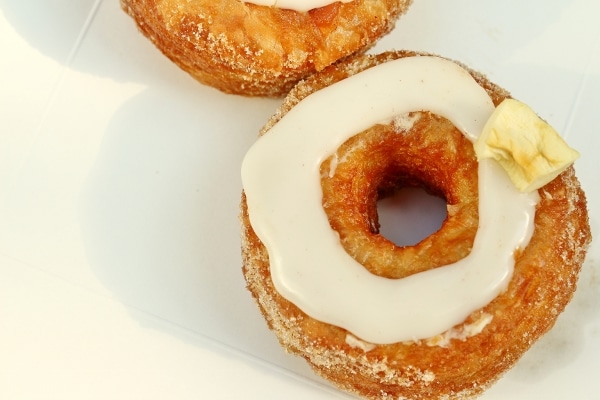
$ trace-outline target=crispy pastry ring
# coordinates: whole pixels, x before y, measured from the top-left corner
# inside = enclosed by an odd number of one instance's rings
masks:
[[[121,0],[121,6],[136,22],[140,30],[169,58],[199,81],[225,92],[250,96],[284,96],[297,81],[349,55],[363,51],[392,29],[398,16],[407,9],[412,0],[355,0],[348,3],[335,2],[327,6],[303,12],[256,5],[236,0]]]
[[[539,191],[541,199],[536,210],[534,234],[528,246],[517,254],[513,277],[507,290],[481,310],[475,312],[462,324],[437,337],[422,341],[377,345],[361,342],[343,329],[311,318],[277,292],[270,278],[268,252],[251,228],[244,194],[241,205],[243,270],[248,286],[268,324],[287,351],[305,358],[314,371],[342,389],[370,399],[463,399],[475,397],[497,380],[542,335],[549,330],[572,297],[591,236],[585,196],[574,173],[572,166]],[[400,278],[417,272],[453,262],[468,254],[477,229],[478,215],[477,167],[472,144],[446,119],[423,112],[407,134],[397,134],[393,125],[373,127],[349,139],[337,152],[338,162],[334,176],[330,178],[328,160],[322,166],[323,204],[332,227],[337,230],[346,251],[373,273],[390,278]],[[423,187],[448,201],[447,217],[440,230],[414,246],[397,247],[378,233],[377,200],[405,185]],[[294,87],[278,112],[263,129],[263,135],[299,101],[311,93],[362,70],[391,59],[416,55],[409,52],[391,52],[375,56],[361,56],[325,70]],[[478,83],[485,88],[496,105],[510,95],[484,77],[470,71]],[[418,307],[418,304],[403,304],[398,307]]]

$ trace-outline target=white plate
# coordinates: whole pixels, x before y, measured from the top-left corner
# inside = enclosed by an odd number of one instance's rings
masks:
[[[262,319],[244,286],[240,270],[238,208],[240,190],[239,163],[261,127],[280,102],[226,95],[196,83],[166,59],[137,30],[115,0],[42,0],[36,1],[0,0],[0,287],[0,399],[47,399],[348,398],[314,376],[302,360],[284,354]],[[575,165],[588,196],[592,229],[597,234],[600,202],[597,176],[600,116],[600,24],[600,3],[593,0],[520,2],[415,0],[415,4],[373,51],[404,48],[438,53],[461,61],[482,72],[527,103],[555,126],[582,155]],[[595,241],[586,260],[576,296],[556,325],[483,399],[596,399],[600,394],[600,334],[599,245]]]

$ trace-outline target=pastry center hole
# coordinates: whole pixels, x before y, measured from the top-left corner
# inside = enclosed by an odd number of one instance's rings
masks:
[[[445,199],[431,194],[419,187],[403,187],[391,195],[379,200],[377,204],[379,223],[379,233],[389,240],[399,246],[412,246],[439,230],[447,216],[447,205]]]

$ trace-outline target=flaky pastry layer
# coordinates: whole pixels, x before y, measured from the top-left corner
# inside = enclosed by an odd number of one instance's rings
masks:
[[[366,50],[378,39],[392,29],[398,16],[407,9],[412,0],[357,0],[347,3],[336,3],[306,12],[301,12],[256,5],[238,0],[121,0],[122,7],[136,22],[139,28],[166,56],[202,83],[215,87],[225,92],[250,96],[283,97],[301,79],[349,55]]]

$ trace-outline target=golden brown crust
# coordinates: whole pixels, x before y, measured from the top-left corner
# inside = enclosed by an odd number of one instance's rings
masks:
[[[417,343],[398,343],[387,345],[373,345],[356,341],[343,329],[312,319],[277,293],[270,279],[268,253],[250,226],[244,195],[241,205],[243,270],[248,286],[266,320],[285,349],[306,359],[315,371],[342,389],[370,399],[465,399],[475,397],[497,380],[542,335],[553,326],[557,317],[572,297],[591,237],[585,196],[571,167],[556,179],[539,190],[541,199],[536,212],[534,234],[527,248],[517,255],[514,274],[508,289],[483,309],[476,312],[463,324],[454,328],[454,332],[468,331],[470,324],[477,324],[484,316],[492,316],[480,333],[453,339],[440,337]],[[348,140],[338,151],[338,162],[334,176],[329,178],[327,160],[322,167],[323,205],[333,227],[340,233],[344,247],[374,273],[395,278],[455,261],[468,254],[477,226],[477,171],[472,146],[446,119],[424,112],[409,132],[399,135],[393,125],[374,127]],[[448,201],[448,217],[439,231],[414,246],[398,248],[377,233],[376,204],[378,196],[405,184],[420,184]],[[410,52],[391,52],[376,56],[361,56],[325,70],[301,83],[290,93],[279,111],[264,127],[263,134],[300,100],[312,92],[359,71],[390,59],[415,55]],[[473,71],[473,76],[488,92],[496,105],[509,94]],[[392,257],[399,261],[391,269],[386,261]],[[361,259],[367,248],[370,256],[367,261]],[[354,185],[354,192],[347,191],[348,185]],[[370,167],[363,164],[368,156]]]
[[[472,398],[499,378],[537,339],[551,327],[572,296],[590,238],[585,196],[574,174],[573,167],[540,190],[541,200],[536,213],[534,236],[526,249],[518,255],[514,275],[508,290],[479,312],[474,313],[463,326],[476,322],[483,315],[492,315],[492,319],[480,333],[464,340],[456,339],[443,343],[445,347],[424,343],[400,343],[367,347],[348,344],[346,330],[311,319],[278,294],[271,284],[267,252],[250,227],[245,201],[242,202],[244,272],[248,285],[268,323],[286,349],[305,358],[315,371],[343,389],[368,398],[451,399]],[[352,138],[338,150],[338,158],[346,161],[338,164],[333,179],[323,172],[324,205],[333,227],[340,232],[346,250],[358,259],[368,245],[371,258],[363,264],[375,273],[390,277],[399,277],[457,260],[469,251],[477,226],[477,201],[475,160],[471,144],[445,119],[423,112],[409,134],[398,135],[392,126],[377,126]],[[449,205],[448,217],[440,231],[416,245],[404,248],[390,247],[386,239],[377,234],[376,208],[377,192],[390,190],[408,183],[422,185],[446,198]],[[359,58],[331,68],[299,85],[290,93],[280,110],[264,128],[263,134],[300,100],[312,92],[363,69],[392,58],[415,55],[407,51]],[[473,74],[497,104],[509,94],[489,82],[481,75]],[[385,261],[389,256],[401,261],[402,269],[390,269]],[[355,183],[362,190],[349,195],[346,186]],[[371,167],[365,172],[363,161],[368,155]],[[397,175],[406,179],[387,179]],[[330,170],[325,162],[323,171]],[[357,182],[357,175],[365,182]]]
[[[225,92],[253,96],[283,96],[301,79],[349,55],[363,51],[392,29],[398,16],[407,9],[412,0],[357,0],[347,3],[336,3],[304,13],[295,11],[255,5],[237,0],[197,0],[193,1],[171,0],[121,0],[121,6],[136,22],[140,30],[170,59],[202,83],[213,86]]]

